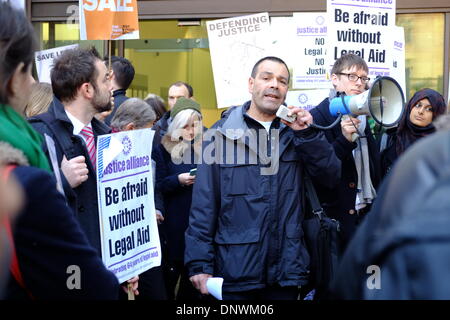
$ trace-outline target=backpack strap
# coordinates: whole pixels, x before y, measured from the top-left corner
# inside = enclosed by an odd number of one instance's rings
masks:
[[[34,298],[31,293],[26,287],[19,266],[12,230],[10,221],[8,216],[6,216],[3,221],[3,225],[10,243],[11,249],[11,258],[10,271],[13,277],[20,286],[20,287],[24,289],[29,297],[34,300]],[[8,165],[3,169],[3,174],[1,178],[5,181],[7,181],[9,177],[11,172],[18,166],[14,165]]]
[[[72,141],[66,134],[60,134],[67,129],[61,124],[61,121],[55,121],[49,113],[40,114],[32,117],[27,120],[31,123],[36,123],[43,122],[50,131],[53,137],[62,148],[63,152],[67,152],[66,157],[70,159],[76,156]]]

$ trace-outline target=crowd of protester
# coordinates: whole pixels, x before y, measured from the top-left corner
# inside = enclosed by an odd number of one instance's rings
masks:
[[[227,110],[211,128],[204,128],[201,108],[189,83],[178,81],[169,86],[167,109],[163,98],[150,93],[145,100],[126,96],[135,74],[132,62],[122,57],[101,58],[95,49],[74,49],[63,52],[55,61],[51,73],[51,84],[37,83],[31,75],[36,44],[34,30],[22,12],[0,3],[0,129],[0,298],[5,299],[126,299],[126,292],[132,290],[138,299],[157,300],[210,300],[207,283],[210,277],[223,277],[223,298],[227,300],[294,300],[305,294],[298,289],[309,284],[309,253],[303,238],[304,196],[302,179],[306,173],[311,177],[325,213],[340,223],[342,264],[327,296],[338,299],[450,298],[450,292],[433,272],[445,272],[450,256],[444,239],[450,238],[445,195],[434,190],[448,181],[448,132],[436,133],[436,120],[447,113],[447,105],[440,93],[427,88],[417,91],[408,101],[398,126],[390,128],[381,136],[374,135],[367,116],[347,116],[331,130],[318,130],[312,123],[327,127],[337,119],[329,111],[331,98],[361,94],[370,88],[369,68],[363,58],[349,53],[336,60],[331,71],[332,91],[319,105],[310,111],[290,106],[288,112],[296,117],[292,122],[278,118],[275,113],[285,100],[291,77],[288,66],[278,57],[266,57],[256,61],[248,81],[250,100]],[[153,165],[154,202],[162,252],[161,266],[154,267],[121,284],[102,262],[96,172],[96,140],[100,135],[147,128],[155,131],[151,152]],[[368,265],[383,266],[383,290],[371,291],[366,287]],[[67,287],[67,266],[76,265],[83,269],[79,291]],[[422,274],[418,281],[424,288],[431,287],[429,294],[406,284],[418,272],[407,268],[421,259],[426,259],[415,266]],[[52,165],[50,151],[44,136],[54,141],[57,166]],[[213,150],[214,162],[204,160],[205,150]],[[399,240],[406,243],[398,250],[391,249]],[[427,196],[436,200],[441,205],[432,205]],[[437,210],[436,221],[428,219]],[[57,176],[62,190],[57,189]]]

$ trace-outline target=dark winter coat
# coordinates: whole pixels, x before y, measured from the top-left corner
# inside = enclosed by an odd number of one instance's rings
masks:
[[[301,207],[302,170],[306,169],[311,176],[329,186],[335,185],[340,176],[340,162],[337,158],[332,147],[321,133],[311,128],[299,131],[294,131],[280,122],[278,118],[273,121],[270,137],[264,127],[245,113],[251,104],[248,102],[241,107],[234,108],[206,132],[203,150],[204,164],[199,163],[186,239],[185,263],[189,269],[190,275],[204,273],[224,278],[223,291],[244,291],[262,288],[269,285],[294,286],[307,284],[308,278],[309,256],[304,244],[302,225],[304,214]],[[270,151],[279,150],[279,155],[271,164],[279,163],[278,172],[271,174],[261,174],[270,164],[261,164],[264,159],[257,149],[263,142]],[[236,161],[237,154],[229,155],[224,147],[224,153],[218,152],[220,143],[239,146],[247,160],[253,156],[257,158],[255,162],[248,161],[242,162]],[[250,133],[249,129],[259,130],[258,146],[247,141],[243,135]],[[211,160],[204,158],[209,154],[216,154],[218,161],[212,164],[204,163]],[[279,141],[276,140],[276,132],[279,132]]]
[[[87,239],[73,213],[67,205],[63,196],[57,191],[54,177],[42,169],[26,166],[19,166],[11,172],[15,177],[25,192],[25,206],[12,224],[16,252],[19,266],[25,286],[35,299],[49,299],[53,300],[72,299],[94,300],[99,299],[118,299],[119,283],[114,274],[107,270],[94,248],[90,246]],[[4,299],[29,299],[28,295],[11,276]],[[74,273],[78,270],[80,276],[78,285],[71,289],[68,285],[76,285],[78,281],[69,279]],[[1,155],[5,157],[4,149],[0,151]],[[8,157],[10,162],[15,157]],[[12,162],[21,164],[19,160]]]
[[[357,225],[360,220],[356,212],[355,205],[357,190],[358,176],[352,152],[357,146],[356,142],[350,142],[342,135],[340,123],[332,129],[323,131],[327,139],[333,146],[336,154],[342,164],[339,184],[333,188],[328,188],[316,185],[318,195],[325,211],[330,216],[340,222],[343,245],[347,243],[355,232]],[[380,164],[378,148],[374,138],[370,131],[370,127],[367,122],[365,130],[365,134],[367,137],[369,154],[371,179],[374,188],[377,188],[380,180]],[[323,126],[327,126],[333,123],[336,119],[329,113],[329,99],[327,98],[310,111],[313,117],[314,123]]]
[[[175,164],[172,160],[171,155],[168,151],[172,150],[174,144],[168,136],[164,136],[161,144],[156,149],[153,155],[156,165],[156,189],[163,197],[165,207],[163,227],[166,236],[168,257],[169,261],[174,261],[183,262],[185,245],[184,234],[188,225],[189,215],[191,205],[193,185],[189,186],[185,186],[181,185],[178,179],[179,174],[188,172],[192,169],[197,167],[193,160],[189,163],[185,163]]]
[[[97,192],[96,173],[90,161],[84,140],[79,136],[73,134],[73,126],[71,122],[64,111],[64,107],[60,101],[55,98],[47,113],[30,118],[29,120],[34,129],[43,135],[47,134],[55,141],[57,160],[59,165],[62,161],[64,154],[68,160],[81,155],[85,157],[87,166],[89,171],[88,175],[88,179],[79,186],[73,189],[66,183],[64,186],[64,191],[67,197],[70,207],[75,209],[75,214],[91,245],[97,249],[99,255],[101,255],[101,248],[99,218]],[[96,140],[99,135],[107,134],[111,131],[106,125],[94,118],[91,122],[94,135]],[[45,144],[44,148],[48,156],[48,151]],[[46,119],[44,122],[43,117]]]
[[[104,123],[109,126],[110,126],[112,120],[115,114],[119,108],[122,103],[129,99],[125,94],[126,94],[126,90],[124,89],[118,89],[113,92],[114,104],[114,106],[112,111],[110,115],[109,115],[105,118]]]
[[[419,140],[400,157],[383,183],[371,211],[359,228],[342,259],[332,291],[335,299],[450,299],[448,272],[450,268],[450,201],[449,203],[450,185],[449,165],[450,161],[450,132],[440,132]],[[374,266],[379,267],[378,272]]]

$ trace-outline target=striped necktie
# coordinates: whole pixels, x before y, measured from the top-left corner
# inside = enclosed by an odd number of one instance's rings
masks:
[[[89,157],[94,168],[95,170],[96,166],[96,151],[94,135],[92,129],[92,128],[87,125],[81,130],[80,134],[86,139],[86,145],[89,156]]]

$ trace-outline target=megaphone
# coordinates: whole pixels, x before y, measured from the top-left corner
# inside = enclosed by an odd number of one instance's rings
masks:
[[[391,127],[396,125],[400,120],[404,112],[405,104],[403,91],[397,81],[390,77],[377,77],[372,85],[370,89],[358,95],[352,96],[343,96],[335,98],[330,101],[329,111],[333,116],[350,114],[353,115],[369,115],[379,124],[386,127]]]

